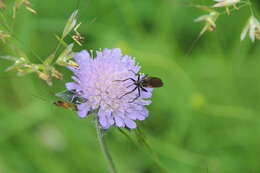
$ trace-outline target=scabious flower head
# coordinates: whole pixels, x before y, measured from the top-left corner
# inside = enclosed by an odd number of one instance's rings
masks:
[[[255,40],[256,39],[260,40],[260,24],[258,20],[257,20],[255,16],[251,16],[248,21],[241,34],[240,39],[243,40],[244,40],[246,35],[247,35],[248,32],[249,34],[250,39],[254,42]]]
[[[239,0],[213,0],[217,2],[217,3],[212,6],[214,7],[228,7],[234,5],[235,5],[241,1]]]
[[[137,99],[133,101],[133,99],[137,97],[138,92],[137,90],[124,96],[123,95],[136,87],[131,80],[119,81],[117,80],[124,80],[130,78],[137,80],[136,73],[140,70],[140,66],[136,65],[135,61],[130,56],[122,54],[120,49],[116,48],[117,49],[106,49],[96,52],[96,57],[92,58],[88,52],[84,50],[76,54],[74,58],[79,65],[79,69],[75,68],[70,68],[74,73],[72,78],[75,82],[70,82],[66,84],[67,90],[76,90],[82,97],[86,99],[86,102],[78,105],[78,114],[80,117],[84,117],[91,111],[97,111],[99,123],[102,128],[106,129],[113,125],[120,127],[136,128],[136,124],[134,120],[144,120],[148,115],[148,111],[145,107],[145,105],[149,105],[151,101],[145,99],[151,97],[152,93],[152,88],[146,88],[148,92],[141,91],[141,96]]]

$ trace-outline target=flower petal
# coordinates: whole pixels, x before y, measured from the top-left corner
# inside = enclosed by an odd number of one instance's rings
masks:
[[[79,117],[83,118],[87,115],[90,110],[89,106],[85,103],[82,104],[78,105],[77,106],[78,110],[77,113],[79,116]]]
[[[125,118],[124,121],[127,127],[131,129],[136,128],[136,123],[132,120],[128,118]]]
[[[91,57],[88,51],[84,50],[81,51],[77,53],[76,54],[74,58],[79,66],[81,67],[79,68],[84,68],[84,66],[88,64],[88,61],[92,60],[91,59]]]
[[[120,127],[124,127],[125,126],[124,122],[119,116],[115,116],[115,120],[116,126]]]
[[[77,83],[73,82],[69,82],[65,84],[67,89],[70,90],[78,90],[76,91],[80,90],[80,87]]]
[[[106,129],[110,127],[111,124],[110,123],[108,118],[110,113],[111,112],[107,112],[101,109],[99,109],[98,114],[98,116],[99,122],[102,127],[102,128]]]

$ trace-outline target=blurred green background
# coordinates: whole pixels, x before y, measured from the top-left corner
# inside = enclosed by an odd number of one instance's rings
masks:
[[[222,15],[217,21],[217,30],[211,33],[207,32],[195,45],[191,53],[187,55],[189,49],[203,27],[203,23],[194,23],[193,20],[206,12],[190,6],[189,3],[209,5],[215,3],[210,0],[196,0],[192,1],[172,0],[48,0],[41,1],[32,0],[33,8],[39,13],[35,15],[22,8],[18,10],[15,21],[8,16],[8,22],[14,27],[14,34],[20,41],[14,42],[16,46],[23,50],[35,63],[39,63],[35,53],[44,59],[54,51],[57,41],[53,35],[61,33],[68,18],[75,9],[79,7],[79,19],[82,23],[79,30],[85,37],[85,44],[81,47],[77,46],[76,50],[120,47],[126,53],[135,57],[142,67],[142,72],[163,78],[164,87],[155,90],[152,98],[153,104],[149,106],[150,115],[141,125],[150,146],[155,154],[151,154],[147,148],[138,144],[133,132],[127,132],[136,143],[131,142],[115,128],[111,128],[106,135],[107,142],[119,172],[128,173],[156,173],[160,172],[181,173],[260,173],[260,79],[260,50],[259,41],[252,43],[247,37],[245,41],[240,42],[239,37],[250,13],[247,7],[233,12],[231,16]],[[34,74],[23,77],[17,77],[15,72],[3,72],[12,62],[0,59],[0,173],[69,173],[73,172],[82,173],[102,173],[108,172],[96,138],[95,127],[91,117],[83,119],[78,118],[74,112],[55,107],[52,102],[56,100],[53,93],[64,90],[64,83],[70,80],[71,73],[63,68],[57,68],[66,76],[63,81],[55,81],[51,88]],[[0,55],[17,55],[17,52],[1,42]],[[260,9],[260,1],[253,1],[256,10]],[[10,13],[12,1],[8,1],[9,5],[5,12]],[[163,169],[159,168],[158,162]]]

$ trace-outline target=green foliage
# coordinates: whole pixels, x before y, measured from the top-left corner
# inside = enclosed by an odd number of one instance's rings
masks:
[[[139,140],[135,138],[134,131],[124,131],[120,133],[117,128],[112,128],[105,134],[110,151],[119,172],[128,173],[156,173],[160,172],[179,173],[237,173],[260,172],[259,160],[259,150],[260,140],[257,134],[260,129],[259,105],[260,99],[260,57],[259,41],[252,43],[248,38],[242,42],[238,38],[251,12],[246,7],[231,12],[231,16],[223,16],[216,21],[217,27],[214,32],[205,32],[201,38],[195,43],[191,52],[187,54],[193,42],[198,36],[203,25],[192,21],[197,17],[205,14],[205,12],[186,3],[182,0],[175,1],[143,0],[109,0],[89,1],[79,0],[79,5],[74,1],[49,0],[41,1],[31,0],[32,6],[38,13],[33,14],[22,8],[16,11],[16,18],[11,20],[12,25],[0,27],[0,30],[7,30],[16,46],[25,53],[32,63],[39,63],[39,59],[44,60],[56,50],[57,44],[61,45],[54,56],[59,57],[66,57],[69,62],[71,48],[64,46],[63,38],[64,32],[69,36],[64,39],[68,44],[74,41],[68,31],[63,30],[71,13],[77,9],[79,19],[82,23],[78,31],[86,38],[82,46],[74,45],[74,50],[121,47],[128,54],[135,56],[142,67],[142,72],[162,78],[165,87],[154,90],[152,104],[149,108],[150,116],[141,124],[142,132],[146,137],[141,135]],[[1,133],[0,142],[0,172],[9,173],[67,173],[76,172],[81,173],[90,172],[96,173],[107,172],[105,163],[97,141],[94,124],[91,118],[81,119],[76,116],[74,112],[57,108],[52,104],[55,99],[54,93],[64,90],[64,82],[70,81],[70,72],[64,68],[56,67],[64,76],[64,81],[54,80],[52,88],[48,86],[34,74],[24,77],[17,77],[14,72],[3,72],[10,66],[10,62],[0,58],[0,129]],[[23,57],[18,50],[6,42],[9,38],[5,38],[5,43],[0,40],[0,55],[8,55],[16,57]],[[1,10],[0,18],[3,23],[2,14],[12,18],[12,3],[7,2],[5,10]],[[213,4],[212,0],[193,0],[192,3],[207,5]],[[256,0],[251,2],[259,10],[260,3]]]

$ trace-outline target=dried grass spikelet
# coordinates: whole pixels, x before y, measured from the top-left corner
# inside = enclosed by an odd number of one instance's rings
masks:
[[[1,39],[3,43],[5,43],[7,38],[10,38],[12,36],[10,34],[4,31],[0,30],[0,41]]]
[[[7,68],[5,71],[17,70],[22,67],[29,63],[28,59],[23,57],[18,58],[10,56],[4,56],[0,57],[8,60],[14,61],[14,64]]]
[[[63,75],[58,71],[59,70],[53,69],[51,74],[53,75],[51,76],[57,79],[62,80],[63,79]]]
[[[72,51],[74,44],[72,43],[68,45],[64,50],[58,57],[55,63],[61,66],[70,66],[74,68],[79,69],[79,65],[76,62],[72,60],[74,55],[74,53]]]
[[[16,13],[19,8],[23,5],[25,5],[25,9],[34,14],[35,14],[38,12],[32,8],[32,3],[28,0],[15,0],[13,7],[13,13],[12,17],[14,18],[16,17]]]
[[[75,10],[71,15],[68,20],[63,31],[63,33],[61,39],[63,40],[71,31],[76,25],[77,23],[77,18],[78,10]]]
[[[200,33],[200,35],[202,35],[207,31],[215,31],[216,27],[216,23],[215,23],[219,15],[219,13],[215,11],[210,12],[209,14],[205,15],[203,15],[199,17],[194,20],[195,22],[199,22],[204,21],[205,23],[205,24]]]
[[[45,81],[47,84],[51,86],[52,84],[52,79],[53,77],[59,80],[62,80],[63,79],[63,75],[57,70],[52,66],[47,64],[42,64],[40,65],[41,67],[39,71],[37,71],[38,75],[38,77]]]
[[[226,9],[227,14],[229,15],[231,14],[229,8],[231,6],[232,6],[236,9],[237,9],[239,8],[235,5],[241,1],[239,0],[214,0],[214,1],[218,2],[211,7],[217,8],[221,7],[225,7]]]
[[[245,39],[246,35],[249,34],[249,36],[253,43],[256,40],[254,39],[260,40],[260,24],[256,17],[254,16],[250,16],[247,23],[243,29],[241,34],[240,39],[241,41]]]
[[[47,82],[47,84],[51,86],[52,85],[51,76],[43,72],[39,72],[41,71],[37,72],[39,78]]]
[[[61,80],[63,79],[63,75],[51,65],[47,64],[35,64],[30,62],[28,58],[22,57],[16,58],[18,57],[8,56],[1,56],[0,58],[6,59],[14,62],[14,64],[10,66],[6,69],[6,71],[10,71],[12,70],[17,71],[17,75],[19,76],[26,75],[30,73],[37,73],[39,78],[45,81],[48,85],[52,85],[52,78],[57,78],[55,79]]]
[[[78,31],[79,26],[80,28],[81,23],[77,24],[79,25],[76,25],[74,29],[73,29],[75,33],[72,37],[72,38],[78,45],[82,46],[83,40],[84,42],[84,38]]]
[[[255,33],[256,39],[259,40],[260,40],[260,28],[257,28],[257,29]]]

